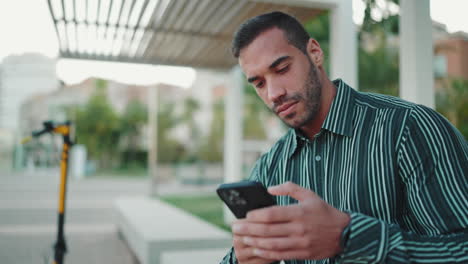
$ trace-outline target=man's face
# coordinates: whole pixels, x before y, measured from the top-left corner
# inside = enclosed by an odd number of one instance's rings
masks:
[[[293,45],[289,44],[282,31],[277,28],[272,28],[262,33],[251,43],[240,51],[239,63],[245,74],[248,80],[255,88],[257,93],[269,108],[285,122],[289,127],[298,128],[305,126],[315,118],[318,112],[320,105],[322,85],[316,67],[309,57],[303,53]]]

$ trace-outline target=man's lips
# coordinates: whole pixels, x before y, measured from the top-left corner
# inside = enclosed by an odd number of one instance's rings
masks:
[[[292,107],[293,106],[298,103],[297,102],[296,100],[295,102],[287,103],[280,106],[276,109],[277,116],[278,115],[286,115],[290,114]]]

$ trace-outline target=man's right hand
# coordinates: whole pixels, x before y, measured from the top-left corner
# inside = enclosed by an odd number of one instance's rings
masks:
[[[242,236],[234,235],[233,238],[233,245],[238,264],[268,264],[276,262],[273,260],[263,259],[258,257],[253,254],[253,248],[243,243],[243,238]],[[241,221],[243,220],[239,220],[237,221]]]

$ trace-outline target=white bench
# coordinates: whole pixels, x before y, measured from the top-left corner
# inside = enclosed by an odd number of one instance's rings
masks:
[[[116,199],[115,205],[117,212],[117,224],[119,231],[141,264],[152,264],[177,263],[176,260],[183,259],[192,263],[219,263],[219,262],[232,244],[231,234],[214,225],[206,222],[182,210],[169,205],[161,201],[147,197],[129,197]]]

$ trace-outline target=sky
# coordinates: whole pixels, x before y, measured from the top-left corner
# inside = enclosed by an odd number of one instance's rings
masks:
[[[56,58],[58,54],[58,45],[52,20],[48,9],[47,0],[0,0],[0,33],[2,37],[0,43],[0,60],[9,55],[30,52],[37,52],[52,58]],[[57,65],[57,72],[58,78],[69,84],[77,83],[91,76],[101,77],[131,84],[151,84],[162,82],[177,85],[188,88],[195,79],[195,72],[192,68],[184,67],[157,66],[120,63],[99,62],[65,59],[59,59]],[[462,31],[468,32],[468,19],[466,19],[466,10],[468,10],[468,0],[430,0],[431,18],[446,25],[449,32]],[[363,5],[362,0],[353,0],[353,20],[358,24],[363,20]]]

